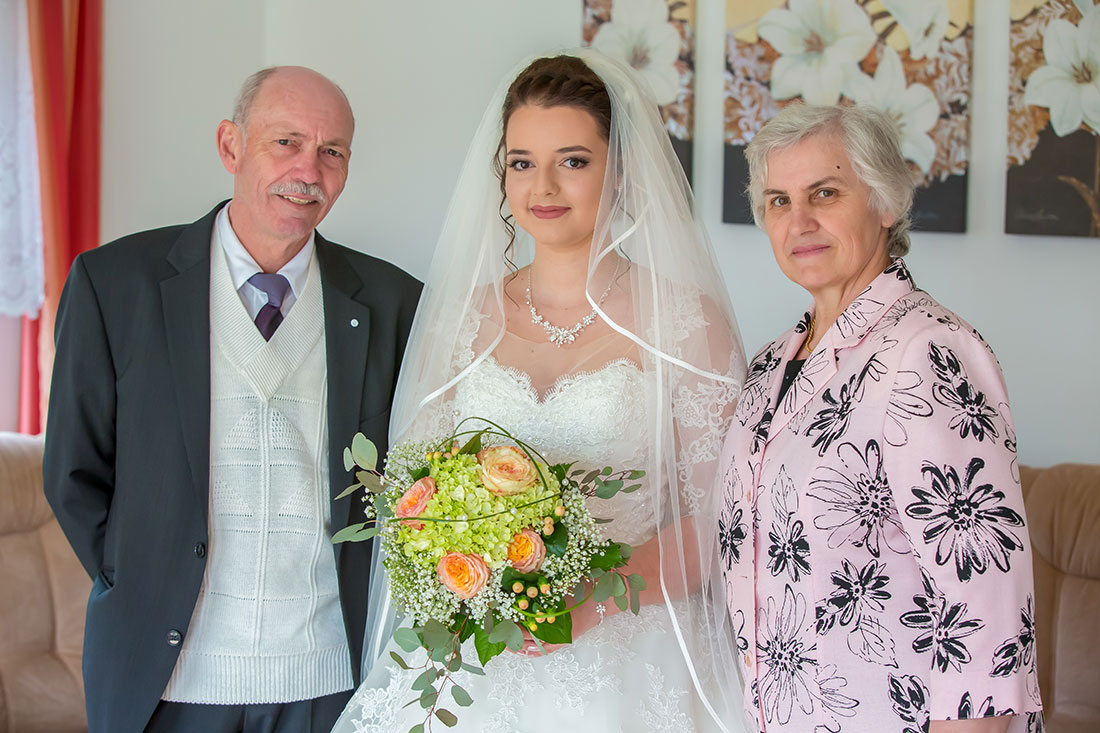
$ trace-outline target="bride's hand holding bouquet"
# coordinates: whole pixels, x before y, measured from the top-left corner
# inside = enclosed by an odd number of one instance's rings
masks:
[[[451,726],[458,718],[440,703],[446,690],[460,707],[473,703],[468,693],[451,678],[460,668],[475,674],[503,650],[543,652],[574,640],[574,613],[583,618],[581,632],[592,626],[596,603],[612,599],[620,609],[638,612],[645,582],[640,575],[623,572],[633,550],[630,545],[605,540],[586,504],[587,496],[606,498],[638,489],[644,472],[635,470],[574,469],[572,464],[550,464],[521,439],[488,420],[470,418],[487,427],[463,430],[464,420],[455,433],[434,441],[411,441],[395,446],[387,456],[384,473],[377,471],[378,450],[360,433],[345,452],[345,466],[358,480],[340,496],[365,488],[366,520],[338,531],[333,542],[380,539],[393,602],[413,623],[396,629],[393,640],[406,654],[425,650],[425,660],[418,665],[395,651],[390,655],[402,669],[423,669],[412,686],[428,724],[432,715]],[[472,638],[478,665],[463,657],[462,643]]]

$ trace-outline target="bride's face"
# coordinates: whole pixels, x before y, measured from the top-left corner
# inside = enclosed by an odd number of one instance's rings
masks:
[[[538,245],[564,249],[589,247],[596,220],[607,162],[608,146],[594,117],[583,109],[566,106],[543,107],[526,105],[514,110],[509,119],[505,137],[505,190],[509,206],[518,225],[530,234]]]

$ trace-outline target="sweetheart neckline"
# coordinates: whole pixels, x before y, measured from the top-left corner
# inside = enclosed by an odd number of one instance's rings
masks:
[[[541,407],[546,406],[566,391],[584,379],[601,373],[619,368],[626,368],[639,377],[643,375],[642,369],[633,361],[626,357],[619,357],[595,369],[569,373],[561,375],[555,380],[545,394],[540,396],[533,386],[530,374],[520,368],[502,364],[490,354],[485,360],[509,377],[513,384],[521,389],[530,400]]]

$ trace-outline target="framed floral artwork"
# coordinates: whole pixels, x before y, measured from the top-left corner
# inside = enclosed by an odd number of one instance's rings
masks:
[[[727,0],[725,93],[723,222],[751,223],[753,219],[745,189],[749,175],[743,149],[759,129],[783,106],[799,100],[814,104],[871,104],[884,110],[898,121],[902,148],[917,187],[913,210],[914,228],[935,231],[965,231],[969,137],[970,74],[973,39],[973,0]]]
[[[692,146],[694,123],[694,46],[695,0],[584,0],[583,43],[625,63],[637,70],[652,92],[672,141],[673,147],[690,182],[692,178]]]
[[[1011,233],[1068,235],[1100,237],[1100,28],[1100,6],[1092,0],[1013,0],[1011,6],[1009,110],[1005,232]]]

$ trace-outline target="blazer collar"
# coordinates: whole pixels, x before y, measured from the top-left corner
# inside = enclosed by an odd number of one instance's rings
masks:
[[[768,433],[768,440],[779,434],[791,419],[822,391],[838,371],[838,353],[859,344],[897,301],[914,290],[915,285],[903,259],[897,258],[859,294],[824,335],[811,356],[807,358],[781,404],[775,404],[786,366],[797,354],[802,345],[806,331],[814,315],[814,306],[807,310],[797,324],[779,341],[786,341],[782,356],[773,374],[769,404],[773,405],[773,417]]]

